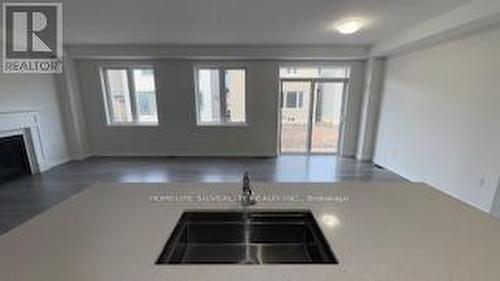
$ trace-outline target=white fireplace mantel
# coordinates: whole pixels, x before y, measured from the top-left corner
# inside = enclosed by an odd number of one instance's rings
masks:
[[[47,169],[46,162],[46,151],[40,128],[39,116],[37,111],[15,111],[11,112],[0,112],[0,137],[4,137],[16,135],[22,135],[24,139],[25,145],[27,152],[32,173],[39,173],[44,171]]]

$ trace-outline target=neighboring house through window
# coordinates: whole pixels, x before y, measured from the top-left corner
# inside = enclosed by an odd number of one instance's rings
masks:
[[[246,70],[242,68],[208,67],[195,68],[196,94],[196,104],[197,124],[201,126],[207,125],[211,126],[226,125],[242,125],[246,124]]]
[[[297,91],[287,91],[284,97],[285,98],[285,102],[284,104],[285,108],[294,109],[302,108],[303,104],[303,92]]]
[[[102,72],[108,125],[158,125],[158,119],[154,73],[153,68],[146,68],[122,67],[113,68],[103,68]]]

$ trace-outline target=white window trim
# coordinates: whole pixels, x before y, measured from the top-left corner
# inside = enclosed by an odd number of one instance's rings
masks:
[[[248,71],[246,66],[235,65],[215,64],[210,64],[206,65],[202,64],[194,66],[194,84],[195,110],[196,126],[203,127],[245,127],[249,126],[248,117],[248,75]],[[219,92],[221,104],[221,110],[220,117],[223,122],[200,122],[199,117],[199,108],[200,110],[199,96],[198,73],[200,69],[215,69],[219,71]],[[244,70],[245,74],[245,122],[235,122],[227,121],[225,115],[227,104],[226,106],[225,78],[225,74],[224,76],[226,70]]]
[[[301,76],[293,77],[280,77],[280,80],[286,81],[286,80],[290,81],[297,80],[295,81],[312,80],[310,79],[317,80],[322,80],[336,82],[336,81],[341,82],[348,82],[352,75],[353,63],[351,62],[343,62],[333,61],[327,62],[307,61],[299,63],[293,62],[281,61],[279,64],[278,69],[286,68],[289,69],[296,68],[294,69],[307,68],[343,68],[347,69],[347,77],[305,77]]]
[[[100,72],[105,113],[106,127],[160,127],[160,120],[158,104],[156,70],[154,65],[148,65],[140,64],[142,65],[126,64],[118,64],[114,65],[106,65],[100,67]],[[158,122],[138,122],[139,118],[137,110],[136,95],[135,83],[133,77],[133,70],[137,69],[149,69],[153,70],[155,88],[156,110],[158,117]],[[106,72],[108,70],[126,70],[128,83],[128,88],[131,102],[132,122],[114,122],[113,119],[111,106],[109,82]]]

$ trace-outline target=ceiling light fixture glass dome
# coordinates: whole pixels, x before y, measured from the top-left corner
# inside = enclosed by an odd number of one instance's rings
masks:
[[[349,19],[342,20],[335,24],[335,27],[340,33],[345,34],[351,34],[355,33],[360,30],[363,26],[364,24],[364,20],[360,18],[347,18]]]

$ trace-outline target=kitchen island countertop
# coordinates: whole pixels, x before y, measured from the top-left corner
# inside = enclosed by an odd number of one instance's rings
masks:
[[[264,280],[411,281],[496,281],[500,280],[500,222],[489,216],[424,184],[402,183],[254,183],[253,188],[260,201],[249,210],[311,210],[340,264],[265,265],[154,265],[183,210],[242,210],[241,206],[234,200],[242,190],[240,183],[97,184],[70,198],[0,237],[0,281],[130,281]]]

